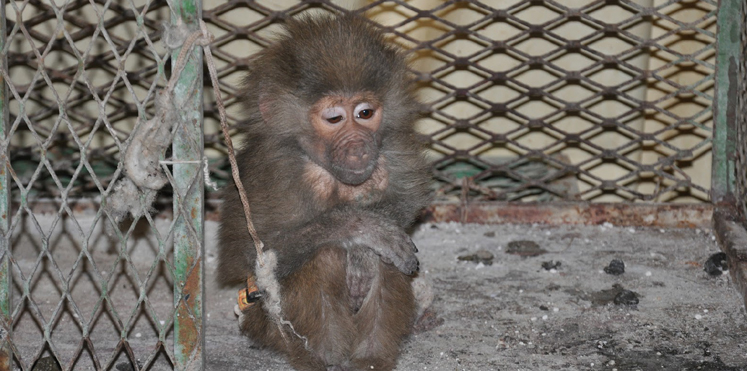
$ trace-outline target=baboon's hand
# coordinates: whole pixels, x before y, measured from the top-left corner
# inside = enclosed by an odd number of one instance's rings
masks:
[[[379,218],[364,217],[354,222],[350,243],[353,245],[360,245],[365,246],[373,250],[376,254],[380,256],[383,262],[392,264],[400,270],[403,274],[411,275],[418,271],[419,267],[419,262],[415,254],[418,250],[404,229],[386,220]]]

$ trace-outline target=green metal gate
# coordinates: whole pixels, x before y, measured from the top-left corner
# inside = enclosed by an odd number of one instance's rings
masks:
[[[126,226],[120,226],[120,219],[107,208],[118,180],[124,178],[122,161],[111,156],[113,152],[124,153],[130,132],[136,132],[153,114],[153,98],[179,53],[154,46],[152,30],[163,22],[184,23],[194,28],[201,16],[201,3],[188,0],[172,2],[98,2],[86,7],[84,2],[3,2],[3,43],[3,121],[0,213],[2,217],[0,306],[3,344],[0,369],[37,369],[43,366],[66,369],[147,369],[158,363],[182,370],[203,369],[203,308],[204,202],[203,181],[202,52],[195,48],[174,89],[174,100],[181,116],[173,130],[173,144],[160,166],[170,180],[173,218],[164,229],[147,211]],[[152,245],[146,271],[135,266],[133,244],[137,227],[146,225]],[[35,265],[24,267],[16,259],[25,253],[12,247],[23,233],[37,244]],[[152,293],[153,281],[164,276],[173,288],[173,302],[166,301],[163,293]],[[101,195],[83,222],[80,218],[81,198],[94,193]],[[97,241],[102,228],[108,235],[109,249],[102,260]],[[76,243],[61,256],[58,240],[66,235]],[[145,317],[152,326],[150,336],[144,336],[138,325]],[[39,338],[28,338],[28,326],[38,326]],[[39,285],[55,285],[52,293],[39,294]],[[45,203],[45,190],[54,188],[54,201]],[[150,207],[142,195],[128,201]],[[117,287],[126,276],[127,296]],[[28,147],[27,158],[13,148]],[[76,341],[70,342],[70,330],[79,332]],[[28,69],[25,74],[17,69],[20,65]],[[111,330],[105,337],[101,329]],[[124,122],[128,129],[116,126]],[[66,334],[63,341],[56,334]],[[135,66],[128,63],[139,58]]]

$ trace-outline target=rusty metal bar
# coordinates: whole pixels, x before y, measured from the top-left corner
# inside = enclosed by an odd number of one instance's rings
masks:
[[[736,132],[736,185],[735,194],[737,206],[742,218],[743,225],[747,228],[747,27],[747,3],[742,2],[740,20],[741,20],[740,31],[741,43],[740,47],[741,55],[738,83],[740,84],[738,95],[738,99]]]
[[[714,206],[707,204],[646,204],[567,202],[539,203],[477,202],[472,202],[465,205],[457,203],[435,203],[428,208],[422,220],[429,222],[456,222],[486,224],[504,223],[562,225],[575,224],[591,225],[606,223],[622,226],[637,226],[671,228],[709,228]]]
[[[200,161],[203,155],[202,66],[202,49],[196,46],[180,76],[174,91],[175,104],[179,109],[181,116],[176,128],[172,148],[174,184],[174,264],[175,268],[174,291],[174,298],[176,309],[174,324],[175,341],[174,346],[175,370],[203,370],[205,364],[203,327],[204,257],[204,189]],[[201,0],[180,0],[172,2],[172,25],[180,21],[196,31],[198,22],[201,17]],[[172,53],[172,67],[178,52]]]
[[[737,289],[744,298],[745,307],[747,307],[747,231],[735,220],[738,218],[737,213],[732,207],[723,207],[715,210],[713,218],[713,229],[722,251],[727,255],[729,271]]]
[[[721,202],[735,192],[735,157],[737,145],[736,127],[737,123],[738,89],[739,83],[738,74],[741,44],[740,39],[742,23],[741,1],[721,1],[718,12],[718,20],[716,78],[716,92],[714,102],[714,130],[712,180],[712,189],[711,193],[713,202]]]
[[[7,130],[9,122],[9,116],[7,108],[6,84],[4,78],[0,75],[0,141],[2,149],[0,153],[0,274],[0,371],[10,370],[12,365],[11,336],[13,322],[11,308],[11,291],[12,285],[11,281],[10,260],[11,234],[9,230],[10,201],[9,180],[8,172],[6,168],[10,154],[9,145],[10,139],[7,134]],[[0,50],[4,50],[6,37],[6,4],[5,0],[0,0]],[[7,69],[7,55],[3,52],[0,58],[0,68]]]

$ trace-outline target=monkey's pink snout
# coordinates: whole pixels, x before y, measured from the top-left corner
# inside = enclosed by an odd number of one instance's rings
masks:
[[[375,167],[375,163],[378,158],[378,153],[377,149],[370,146],[364,141],[355,140],[346,142],[333,153],[331,173],[344,184],[355,185],[361,184],[370,177]]]
[[[370,158],[369,152],[365,142],[356,142],[350,143],[346,151],[346,161],[349,168],[365,168],[368,166],[368,162]]]

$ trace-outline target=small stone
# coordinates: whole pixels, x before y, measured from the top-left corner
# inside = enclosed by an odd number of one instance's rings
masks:
[[[539,308],[540,310],[545,311],[549,311],[549,308],[548,307],[544,305],[540,305]]]
[[[522,240],[508,242],[506,253],[528,257],[536,256],[541,255],[547,252],[547,251],[541,248],[535,241]]]
[[[724,271],[728,270],[727,257],[725,253],[720,252],[710,256],[706,261],[704,265],[704,270],[711,276],[720,276]]]
[[[494,256],[491,252],[483,249],[476,251],[475,255],[478,259],[482,261],[491,260],[495,257]]]
[[[615,297],[613,302],[618,305],[638,305],[639,301],[638,295],[634,292],[629,290],[621,290]]]
[[[604,289],[594,293],[588,296],[588,300],[590,300],[594,306],[602,306],[613,303],[615,299],[621,292],[625,290],[623,286],[619,284],[613,284],[611,289]],[[581,294],[582,299],[586,295]]]
[[[625,271],[625,265],[623,261],[618,259],[613,259],[609,264],[608,266],[604,268],[604,272],[608,274],[615,275],[620,275],[624,273]]]
[[[554,269],[557,270],[563,264],[559,261],[555,261],[552,260],[544,262],[541,265],[544,269],[549,271]]]
[[[471,261],[477,263],[481,263],[484,265],[492,265],[494,257],[492,253],[486,250],[482,249],[472,254],[462,255],[457,257],[458,260],[463,261]]]
[[[485,232],[484,235],[486,237],[495,237],[496,233],[493,231],[488,231],[490,232]]]

